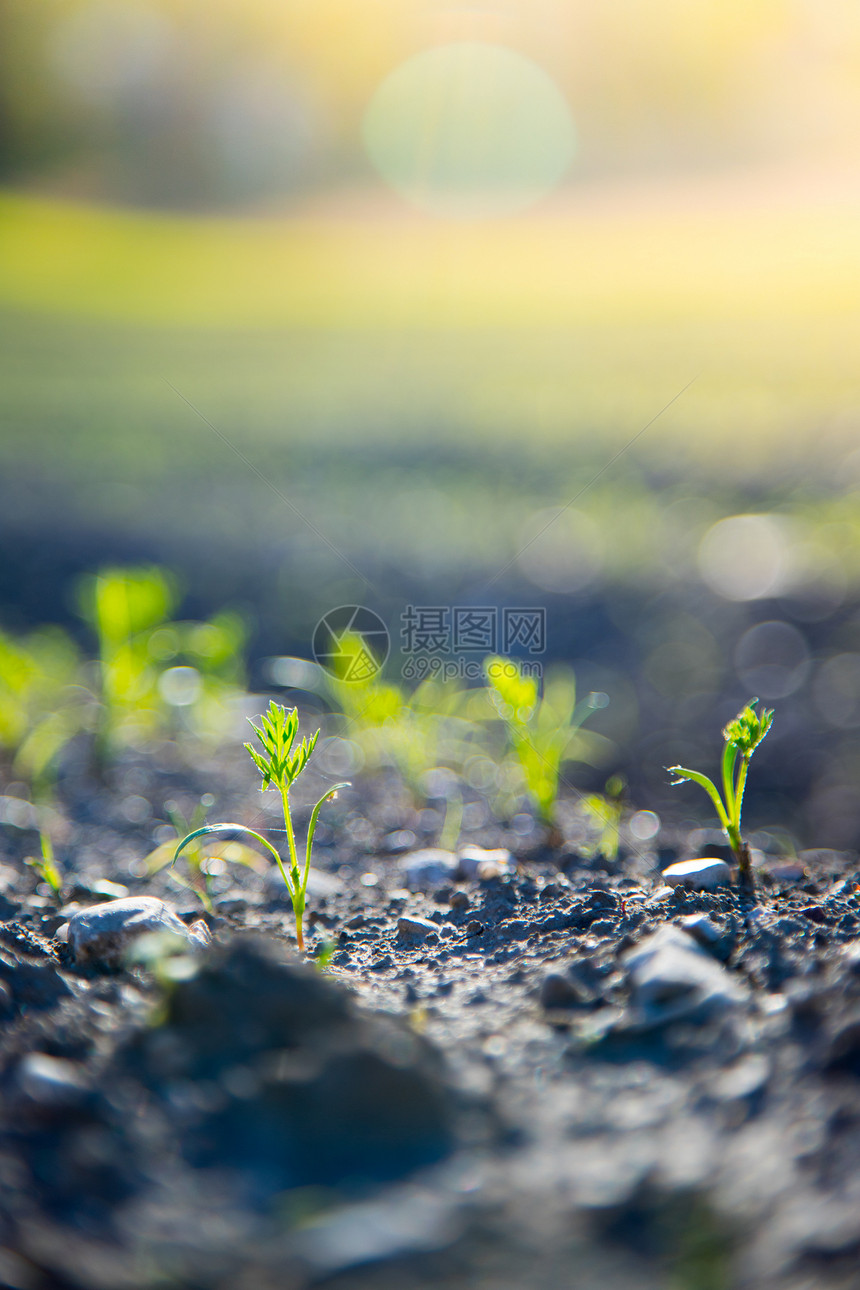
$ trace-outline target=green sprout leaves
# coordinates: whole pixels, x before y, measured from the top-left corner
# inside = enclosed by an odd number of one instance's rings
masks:
[[[724,728],[723,736],[729,746],[734,746],[738,753],[749,758],[770,730],[774,715],[773,711],[763,710],[760,714],[754,710],[758,700],[754,699]]]
[[[706,791],[714,806],[721,825],[737,858],[741,877],[747,885],[753,884],[749,852],[741,834],[741,815],[749,765],[752,755],[770,730],[774,714],[772,710],[755,711],[759,699],[752,699],[724,729],[723,734],[726,744],[722,760],[722,795],[712,780],[703,774],[680,766],[669,767],[669,773],[675,776],[674,785],[689,781],[696,783]]]
[[[309,739],[305,738],[294,748],[299,726],[298,709],[288,710],[272,701],[267,712],[260,717],[260,726],[250,722],[262,749],[255,748],[250,742],[244,745],[261,775],[262,789],[275,788],[281,796],[289,854],[286,864],[279,853],[265,837],[249,828],[235,823],[223,823],[204,826],[189,833],[179,844],[174,854],[174,863],[185,848],[201,837],[218,832],[239,832],[256,840],[274,858],[289,893],[295,917],[297,942],[300,950],[304,950],[303,919],[314,837],[321,808],[339,789],[349,787],[348,783],[340,783],[328,789],[314,806],[309,820],[304,861],[300,866],[289,798],[290,789],[305,768],[314,750],[320,731],[316,731]]]
[[[261,774],[263,790],[273,786],[283,790],[289,788],[305,767],[314,749],[320,730],[316,731],[310,740],[304,739],[293,754],[291,750],[299,727],[297,709],[287,710],[271,701],[268,713],[261,717],[261,727],[250,723],[265,752],[261,753],[250,743],[245,743],[245,747]]]

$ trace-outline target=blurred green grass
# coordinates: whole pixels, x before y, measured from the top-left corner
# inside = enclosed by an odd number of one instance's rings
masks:
[[[7,193],[0,200],[0,482],[6,524],[97,525],[144,542],[155,534],[168,561],[171,543],[211,540],[214,549],[253,545],[290,560],[306,583],[355,585],[354,573],[301,521],[299,511],[361,570],[463,580],[492,576],[515,552],[534,512],[566,503],[608,466],[575,504],[599,529],[605,577],[665,579],[687,576],[700,533],[722,513],[776,508],[801,517],[856,581],[860,560],[845,549],[854,540],[860,411],[856,357],[860,340],[860,242],[850,208],[793,211],[622,209],[537,216],[482,226],[433,224],[417,219],[202,219],[93,208]],[[694,377],[696,381],[627,449],[627,445]]]

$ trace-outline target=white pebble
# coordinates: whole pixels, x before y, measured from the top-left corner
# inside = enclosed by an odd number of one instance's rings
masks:
[[[663,881],[670,886],[685,886],[698,890],[711,890],[730,884],[731,876],[729,866],[721,859],[714,857],[703,857],[680,862],[670,865],[662,874]]]

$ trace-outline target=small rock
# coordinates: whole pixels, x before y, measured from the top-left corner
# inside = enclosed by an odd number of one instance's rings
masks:
[[[450,908],[456,910],[467,910],[470,906],[470,902],[466,892],[459,890],[455,890],[451,895],[449,900]]]
[[[185,937],[192,945],[201,946],[208,944],[211,938],[204,922],[200,921],[188,927],[181,921],[173,908],[160,899],[149,897],[129,897],[78,911],[68,923],[68,943],[76,963],[96,962],[109,966],[120,966],[131,943],[143,933],[168,932]]]
[[[476,845],[469,845],[460,849],[458,856],[458,877],[467,881],[476,879],[485,881],[511,872],[513,868],[511,853],[506,848],[486,849]]]
[[[843,951],[847,965],[850,971],[860,974],[860,937],[843,946]]]
[[[458,870],[457,857],[451,852],[436,848],[428,848],[409,853],[401,858],[398,864],[404,882],[409,890],[430,892],[455,878]]]
[[[674,888],[666,885],[663,885],[654,892],[648,899],[644,901],[644,909],[650,909],[657,908],[670,899],[673,894]]]
[[[664,882],[672,887],[682,885],[697,890],[712,890],[730,884],[731,876],[729,866],[724,860],[713,857],[703,857],[680,862],[669,866],[662,874]]]
[[[471,938],[482,935],[485,929],[484,924],[477,920],[472,920],[467,924],[466,931],[466,935]]]
[[[684,915],[677,924],[700,945],[716,957],[723,960],[728,959],[736,943],[734,931],[722,929],[704,913]]]
[[[438,925],[430,920],[411,916],[402,916],[398,919],[397,932],[398,939],[405,941],[425,941],[431,936],[436,940],[438,936]]]
[[[571,976],[567,973],[552,971],[543,980],[540,990],[540,1001],[545,1009],[567,1009],[578,1008],[591,1003],[591,998]]]
[[[707,948],[713,946],[718,943],[722,935],[721,929],[705,914],[699,913],[683,916],[679,921],[679,925],[687,934],[691,936],[701,945]]]
[[[709,1082],[709,1090],[712,1095],[724,1101],[734,1101],[752,1098],[764,1088],[771,1074],[770,1061],[762,1054],[751,1053],[741,1058],[731,1066],[713,1076]]]
[[[765,863],[764,872],[775,882],[791,883],[800,881],[809,875],[804,865],[798,861],[773,861]]]
[[[616,924],[612,919],[602,918],[591,923],[588,929],[592,936],[602,937],[606,937],[614,935]]]
[[[83,1069],[71,1061],[36,1052],[28,1054],[19,1063],[16,1073],[16,1083],[19,1094],[28,1101],[50,1109],[66,1108],[80,1104],[87,1099],[89,1092]]]
[[[120,899],[129,896],[130,890],[127,886],[105,879],[97,879],[91,882],[85,881],[78,881],[73,884],[69,894],[72,901],[88,900],[94,897],[100,900],[109,899]]]
[[[5,948],[0,953],[0,981],[7,987],[3,992],[5,1009],[22,1007],[39,1010],[52,1007],[59,1000],[71,995],[71,990],[52,962],[34,962],[28,957],[20,956]]]
[[[627,1020],[631,1028],[645,1029],[682,1018],[692,1021],[703,1020],[747,1001],[749,994],[746,988],[735,981],[728,971],[702,950],[688,934],[673,925],[665,925],[623,956],[630,975],[632,1013]]]

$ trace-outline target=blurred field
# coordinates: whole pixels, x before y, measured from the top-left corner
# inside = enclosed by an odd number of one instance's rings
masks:
[[[860,566],[846,539],[854,533],[860,396],[856,364],[860,335],[860,200],[819,186],[813,202],[790,186],[719,183],[708,188],[632,185],[557,199],[529,217],[483,225],[431,222],[376,203],[372,213],[348,201],[285,218],[190,218],[96,208],[7,193],[0,201],[0,403],[5,526],[64,525],[120,533],[166,560],[207,531],[215,544],[258,547],[295,568],[300,582],[356,587],[355,569],[461,585],[495,574],[515,553],[537,512],[566,503],[695,377],[695,383],[585,492],[574,508],[596,528],[603,575],[657,579],[686,576],[703,529],[722,513],[776,507],[807,519],[853,580]],[[343,562],[305,525],[295,507],[349,559]],[[225,437],[221,438],[167,385],[168,381]]]

